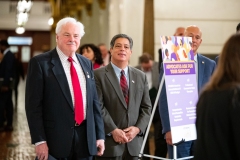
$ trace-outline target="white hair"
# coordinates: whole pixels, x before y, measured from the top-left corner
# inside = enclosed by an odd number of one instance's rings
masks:
[[[84,27],[82,23],[78,21],[74,18],[69,17],[65,17],[67,18],[64,18],[59,21],[58,22],[56,26],[55,33],[58,34],[61,30],[63,25],[68,24],[66,23],[71,23],[76,25],[80,28],[80,32],[79,34],[81,38],[85,33],[84,31]]]

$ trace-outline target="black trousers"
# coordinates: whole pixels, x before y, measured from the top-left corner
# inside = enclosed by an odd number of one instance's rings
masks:
[[[12,90],[11,90],[4,92],[0,92],[0,127],[3,127],[3,124],[6,116],[7,123],[7,126],[12,126],[13,118],[13,109],[12,94]]]
[[[80,126],[75,126],[74,130],[74,134],[72,142],[72,147],[71,152],[69,156],[70,157],[64,158],[57,158],[57,160],[92,160],[93,156],[90,155],[88,149],[87,137],[86,128],[86,121],[83,121]]]

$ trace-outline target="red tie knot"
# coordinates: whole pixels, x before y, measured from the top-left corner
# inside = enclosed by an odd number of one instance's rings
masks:
[[[73,60],[72,57],[69,57],[68,60],[70,62],[74,61]]]

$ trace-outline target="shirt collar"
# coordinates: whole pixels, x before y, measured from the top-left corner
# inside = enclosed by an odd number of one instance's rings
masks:
[[[115,65],[111,62],[112,65],[114,70],[117,75],[120,75],[122,69],[121,69]],[[127,66],[123,69],[124,71],[126,77],[128,73],[128,66]]]
[[[197,62],[198,62],[198,58],[197,54],[195,55],[194,56],[194,61]]]
[[[64,54],[58,47],[58,45],[56,48],[57,52],[59,55],[60,56],[61,56],[64,61],[68,61],[68,59],[69,57]],[[72,58],[75,63],[79,63],[78,62],[75,52],[72,57]]]

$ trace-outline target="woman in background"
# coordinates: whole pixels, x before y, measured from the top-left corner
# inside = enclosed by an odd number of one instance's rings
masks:
[[[103,64],[103,60],[101,54],[101,53],[98,47],[93,44],[85,44],[81,46],[79,50],[81,55],[82,55],[92,61],[93,65],[93,68],[96,69],[102,66]]]
[[[197,104],[197,118],[196,122],[197,134],[197,138],[195,146],[194,159],[197,160],[240,160],[240,34],[236,34],[231,36],[225,44],[221,53],[216,70],[213,75],[211,79],[204,89],[200,96],[199,100]]]

